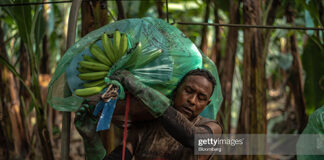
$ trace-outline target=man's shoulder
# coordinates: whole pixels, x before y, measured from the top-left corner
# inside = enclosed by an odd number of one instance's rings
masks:
[[[210,128],[214,134],[221,134],[223,129],[222,130],[222,125],[216,120],[211,119],[203,117],[199,115],[197,118],[198,118],[197,121],[198,122],[194,125],[199,126],[206,126]]]
[[[203,117],[199,115],[198,114],[196,124],[199,125],[206,123],[217,123],[218,125],[218,121],[211,119]]]

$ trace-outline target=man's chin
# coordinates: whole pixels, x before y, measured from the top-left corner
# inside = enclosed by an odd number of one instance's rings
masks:
[[[187,119],[191,121],[192,120],[195,118],[192,114],[189,114],[185,112],[181,112]]]
[[[187,113],[185,110],[176,108],[177,110],[189,120],[193,119],[192,116],[192,114],[191,113]]]
[[[187,112],[186,114],[186,112],[182,110],[178,110],[180,113],[188,119],[190,119],[191,116],[190,115],[189,116]]]
[[[191,120],[192,117],[188,115],[185,115],[185,117],[189,120]]]

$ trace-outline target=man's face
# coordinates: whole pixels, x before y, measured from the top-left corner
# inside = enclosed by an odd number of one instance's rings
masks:
[[[195,75],[191,75],[187,77],[186,77],[185,81],[180,85],[176,92],[175,98],[174,105],[177,110],[183,114],[190,120],[191,120],[200,114],[206,106],[210,103],[210,99],[213,89],[212,83],[204,77],[203,76]]]

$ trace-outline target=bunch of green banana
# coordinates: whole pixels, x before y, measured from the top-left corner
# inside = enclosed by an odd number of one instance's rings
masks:
[[[129,58],[128,60],[123,67],[124,68],[126,69],[131,68],[135,69],[136,68],[140,68],[146,65],[152,61],[154,60],[161,55],[162,51],[163,50],[159,49],[156,48],[148,51],[144,49],[143,51],[141,42],[139,42],[136,46],[136,48],[130,53],[132,53]],[[138,57],[142,55],[146,55],[146,57],[141,58],[140,62],[138,59]]]
[[[102,44],[106,55],[111,62],[114,63],[120,59],[126,52],[128,48],[128,43],[127,36],[126,34],[122,34],[117,30],[116,30],[113,35],[113,42],[108,38],[107,34],[103,34],[102,39]]]
[[[107,75],[110,68],[127,52],[128,46],[128,42],[126,34],[121,34],[117,29],[113,34],[113,41],[109,38],[107,34],[102,34],[102,41],[103,51],[99,46],[94,44],[90,47],[90,51],[93,56],[84,56],[83,58],[84,60],[79,62],[79,66],[81,66],[76,69],[81,73],[77,76],[81,79],[88,82],[83,84],[84,88],[75,90],[75,94],[79,96],[85,97],[100,93],[107,85],[104,81],[104,79]],[[139,42],[130,52],[129,58],[123,67],[125,69],[134,68],[140,68],[146,65],[161,55],[162,50],[157,48],[150,50],[146,50],[142,48],[142,44]],[[142,59],[138,58],[143,55],[148,56]]]
[[[101,49],[97,44],[93,44],[90,48],[90,53],[91,51],[92,56],[83,56],[84,60],[79,62],[79,66],[81,66],[76,69],[81,73],[77,76],[82,80],[88,81],[83,84],[84,89],[78,89],[74,91],[76,95],[84,97],[89,96],[100,93],[106,86],[104,79],[107,75],[109,70],[113,64],[121,58],[126,52],[128,48],[128,42],[126,34],[121,34],[117,29],[113,35],[113,43],[104,32],[102,36],[102,43],[104,50]]]

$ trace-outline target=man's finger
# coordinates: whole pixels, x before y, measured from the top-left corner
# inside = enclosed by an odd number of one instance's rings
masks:
[[[84,108],[87,107],[89,105],[84,105],[85,107],[82,107],[80,109],[81,112],[83,112],[87,109]]]
[[[81,121],[81,119],[82,113],[78,111],[77,113],[76,111],[76,115],[74,119],[74,124],[78,124],[76,123]]]
[[[88,111],[91,113],[92,116],[95,108],[95,105],[89,105]]]
[[[77,117],[78,116],[81,116],[81,113],[80,112],[76,112]]]
[[[119,81],[120,82],[122,78],[121,76],[113,75],[109,76],[109,79]]]

